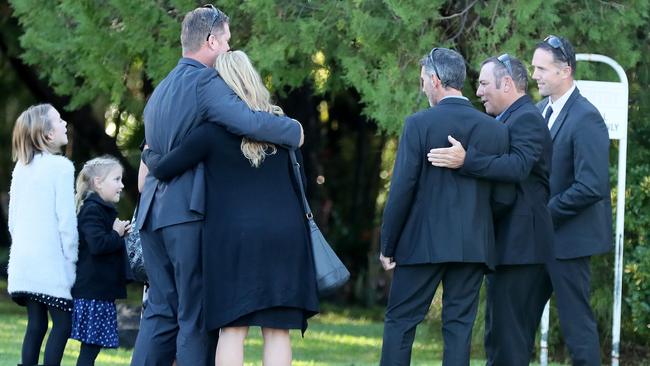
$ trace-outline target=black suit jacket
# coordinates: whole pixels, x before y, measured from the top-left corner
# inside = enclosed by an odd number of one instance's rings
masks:
[[[552,141],[547,125],[529,96],[523,95],[504,111],[500,119],[509,128],[510,148],[508,153],[503,155],[494,155],[486,154],[472,146],[468,148],[464,164],[460,171],[471,176],[506,182],[516,183],[517,198],[511,210],[496,220],[496,234],[497,264],[513,265],[543,263],[551,256],[553,243],[553,226],[548,204],[550,192],[549,179],[552,155]]]
[[[158,153],[165,154],[178,145],[192,128],[202,123],[214,123],[225,127],[228,131],[237,135],[246,135],[256,140],[297,147],[300,139],[300,127],[289,118],[251,110],[229,87],[219,76],[214,68],[209,68],[194,59],[182,58],[177,65],[155,89],[147,103],[144,112],[145,137],[149,148]],[[203,165],[199,164],[195,169],[189,170],[168,182],[159,182],[152,174],[147,175],[141,196],[137,220],[138,227],[142,227],[147,219],[151,220],[151,229],[192,221],[202,220],[205,212],[205,194]]]
[[[384,213],[381,234],[382,253],[388,257],[393,257],[398,265],[428,263],[460,262],[494,264],[494,231],[492,217],[491,198],[505,205],[514,201],[514,189],[513,185],[499,186],[498,194],[493,194],[494,183],[465,176],[454,170],[433,167],[426,161],[426,154],[431,147],[448,146],[447,136],[452,135],[465,146],[475,146],[488,153],[501,154],[508,151],[508,132],[505,126],[475,109],[467,100],[458,98],[445,98],[436,106],[410,116],[406,120],[396,158],[390,190]]]
[[[553,159],[550,179],[551,195],[549,206],[555,228],[554,255],[560,259],[577,258],[604,253],[611,250],[613,244],[612,229],[612,214],[609,179],[609,141],[608,130],[600,113],[576,88],[567,101],[554,123],[550,132],[553,140]],[[548,98],[537,104],[541,112],[548,103]]]
[[[109,301],[126,297],[126,265],[127,261],[124,237],[120,237],[118,233],[113,230],[113,224],[117,216],[117,211],[113,204],[105,202],[95,193],[91,193],[84,201],[78,214],[79,251],[76,280],[72,290],[72,297],[79,298],[105,300]]]

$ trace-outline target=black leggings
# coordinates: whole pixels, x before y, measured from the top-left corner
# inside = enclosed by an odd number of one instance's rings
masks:
[[[26,304],[28,316],[28,322],[22,348],[22,363],[25,365],[34,365],[38,364],[41,345],[48,328],[48,318],[47,313],[49,312],[53,325],[46,344],[44,356],[44,364],[49,365],[60,365],[65,347],[71,331],[71,313],[57,308],[45,305],[39,302],[28,300]]]
[[[76,366],[94,366],[95,360],[100,351],[102,347],[97,345],[82,343],[81,346],[79,355]]]

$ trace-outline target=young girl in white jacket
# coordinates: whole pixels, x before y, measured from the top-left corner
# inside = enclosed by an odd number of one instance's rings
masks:
[[[70,333],[72,304],[71,289],[75,281],[76,265],[78,253],[78,238],[76,214],[74,199],[74,166],[66,157],[57,154],[67,142],[67,125],[55,108],[47,103],[28,108],[18,117],[13,131],[12,156],[16,164],[12,174],[10,192],[8,226],[12,238],[8,268],[8,291],[15,302],[27,308],[28,322],[22,348],[22,365],[37,365],[41,345],[48,327],[48,312],[51,318],[53,325],[45,347],[44,365],[59,365]]]

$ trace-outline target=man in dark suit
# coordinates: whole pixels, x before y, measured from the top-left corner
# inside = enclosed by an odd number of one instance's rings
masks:
[[[394,167],[390,191],[383,218],[380,261],[386,270],[395,269],[386,312],[381,365],[409,365],[416,327],[425,317],[437,287],[442,282],[444,287],[442,312],[444,347],[443,365],[469,365],[472,329],[476,314],[480,287],[486,269],[494,265],[494,233],[491,201],[502,206],[511,204],[514,199],[514,186],[495,186],[489,181],[464,176],[453,170],[436,168],[426,164],[425,152],[432,146],[446,145],[448,135],[455,135],[465,146],[473,146],[492,155],[506,153],[508,146],[507,127],[476,110],[461,92],[466,75],[464,59],[456,51],[435,47],[420,63],[422,88],[432,108],[418,112],[406,119]]]
[[[171,365],[175,357],[178,365],[208,365],[211,360],[209,353],[214,351],[214,344],[203,329],[201,321],[202,303],[200,245],[205,195],[202,165],[165,183],[157,181],[151,174],[146,177],[140,202],[137,222],[140,227],[145,265],[150,283],[147,303],[141,323],[131,364],[135,366],[148,365]],[[229,18],[222,12],[210,5],[190,11],[183,20],[181,38],[183,56],[177,65],[155,89],[144,110],[145,133],[148,147],[158,153],[165,154],[179,144],[192,128],[201,123],[216,123],[222,125],[235,134],[248,136],[256,140],[297,147],[302,143],[302,128],[295,120],[266,113],[251,111],[223,81],[212,66],[217,56],[229,50]]]
[[[476,95],[481,98],[487,112],[509,127],[510,147],[508,154],[499,155],[487,154],[471,146],[465,151],[461,144],[452,138],[452,147],[432,149],[427,158],[436,167],[459,168],[460,173],[475,177],[498,181],[516,183],[517,197],[512,209],[496,221],[497,268],[495,272],[487,276],[486,326],[485,347],[488,365],[511,366],[528,365],[532,350],[528,342],[528,328],[536,326],[539,319],[530,318],[528,300],[536,290],[536,279],[545,272],[544,263],[550,258],[553,242],[553,225],[548,207],[549,195],[549,178],[552,154],[552,141],[546,124],[531,99],[526,93],[528,82],[527,70],[522,62],[506,54],[489,58],[482,63]]]
[[[574,80],[576,61],[573,46],[565,39],[553,35],[536,45],[532,63],[534,68],[533,79],[537,82],[541,96],[547,97],[538,106],[548,124],[553,142],[553,158],[550,179],[550,197],[549,206],[554,226],[554,256],[546,264],[546,274],[540,278],[537,295],[532,301],[531,315],[539,321],[545,303],[554,292],[563,337],[568,347],[574,365],[601,365],[600,347],[596,322],[590,304],[590,256],[610,252],[613,243],[612,230],[612,215],[609,178],[609,140],[607,128],[600,113],[576,88]],[[538,323],[529,330],[529,343],[533,344]]]

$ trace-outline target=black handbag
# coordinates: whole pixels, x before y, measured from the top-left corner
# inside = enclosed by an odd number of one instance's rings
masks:
[[[144,260],[142,251],[142,247],[139,230],[137,229],[136,220],[138,208],[136,206],[131,224],[131,232],[127,234],[125,239],[128,262],[131,270],[131,275],[135,281],[147,283],[148,279],[144,265]]]
[[[289,153],[297,183],[300,189],[304,208],[310,231],[310,236],[318,290],[320,295],[325,295],[332,292],[343,285],[349,280],[350,274],[345,266],[335,253],[322,234],[315,222],[309,205],[307,201],[300,171],[300,166],[296,158],[295,151],[290,150]]]

